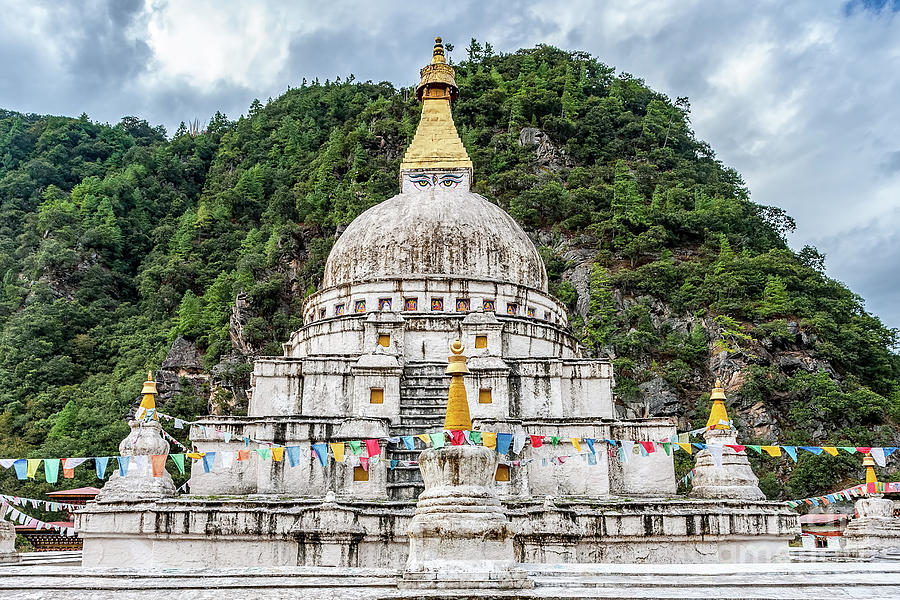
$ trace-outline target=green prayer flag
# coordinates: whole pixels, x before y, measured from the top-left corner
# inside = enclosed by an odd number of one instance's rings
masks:
[[[185,474],[184,453],[178,454],[171,454],[170,456],[181,474]]]
[[[56,458],[44,459],[44,470],[46,483],[57,484],[60,463],[60,459]]]
[[[256,449],[261,459],[266,460],[270,458],[271,453],[269,448],[262,447]]]
[[[761,454],[762,450],[761,449],[761,445],[746,445],[746,447],[751,449]]]
[[[661,442],[661,444],[664,450],[667,455],[671,455],[670,449],[671,443],[667,442]]]
[[[433,433],[429,435],[432,443],[435,448],[439,448],[444,447],[445,443],[445,437],[443,433]]]
[[[852,454],[856,453],[856,448],[854,447],[837,447],[840,449]]]
[[[551,442],[553,447],[556,447],[558,444],[561,438],[557,436],[551,436]]]
[[[469,433],[469,437],[471,441],[475,444],[480,444],[482,441],[482,433],[479,431],[470,431]]]
[[[362,445],[360,440],[355,440],[353,441],[349,441],[347,442],[351,449],[354,455],[361,455],[361,445]]]

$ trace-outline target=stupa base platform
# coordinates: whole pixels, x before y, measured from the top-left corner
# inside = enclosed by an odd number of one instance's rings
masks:
[[[400,570],[363,568],[281,567],[256,566],[252,568],[232,569],[221,568],[156,570],[126,568],[118,569],[95,569],[64,567],[0,567],[0,585],[4,600],[36,600],[89,597],[93,600],[128,600],[147,597],[176,597],[180,600],[279,600],[448,598],[490,600],[494,598],[587,598],[708,600],[713,599],[738,600],[800,600],[878,598],[892,598],[900,582],[900,563],[807,564],[702,565],[695,564],[679,565],[520,565],[534,583],[534,589],[505,591],[473,588],[452,590],[404,590],[399,588]]]
[[[405,532],[416,508],[412,502],[355,502],[347,500],[324,502],[320,499],[285,499],[250,497],[204,498],[189,496],[152,502],[93,503],[77,514],[76,526],[84,542],[83,564],[88,568],[140,564],[155,568],[183,568],[273,566],[321,566],[403,568],[408,556],[409,540]],[[513,544],[516,561],[522,563],[747,563],[788,561],[788,544],[799,532],[796,513],[779,503],[730,500],[557,498],[553,500],[504,501],[504,507],[516,533]]]

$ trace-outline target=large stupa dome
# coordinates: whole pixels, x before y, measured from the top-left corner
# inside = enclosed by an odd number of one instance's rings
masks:
[[[435,187],[428,190],[414,190],[402,193],[366,211],[351,223],[335,244],[325,266],[323,287],[385,279],[420,278],[424,276],[446,276],[458,279],[473,279],[510,283],[547,291],[547,276],[543,262],[536,248],[519,225],[504,211],[481,196],[465,190],[442,190]]]

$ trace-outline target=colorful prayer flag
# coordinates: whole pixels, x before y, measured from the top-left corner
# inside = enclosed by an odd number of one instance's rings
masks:
[[[170,455],[178,470],[181,474],[185,474],[185,457],[183,453],[174,454]]]
[[[370,458],[376,456],[380,455],[381,449],[379,443],[377,439],[366,439],[365,442],[367,450],[367,453]]]
[[[336,443],[330,443],[330,446],[335,459],[338,462],[344,462],[345,444],[342,442],[338,442]]]

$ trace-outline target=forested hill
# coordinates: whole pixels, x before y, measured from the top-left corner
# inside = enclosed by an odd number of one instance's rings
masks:
[[[165,400],[164,412],[189,417],[215,410],[241,412],[252,356],[280,353],[280,344],[299,325],[302,300],[320,283],[324,262],[337,233],[361,211],[397,193],[399,161],[416,128],[420,110],[410,89],[350,79],[304,85],[264,104],[253,102],[246,117],[233,121],[218,113],[200,133],[181,128],[172,136],[131,116],[113,127],[80,119],[0,112],[0,444],[3,457],[61,457],[114,453],[147,368],[157,370],[178,335],[201,351],[210,384],[191,386]],[[475,166],[477,191],[509,211],[532,235],[547,263],[553,292],[569,307],[573,327],[591,353],[615,357],[618,405],[623,415],[677,415],[683,428],[705,420],[713,378],[723,376],[742,437],[800,444],[900,445],[897,334],[865,311],[861,298],[824,274],[824,259],[813,247],[791,252],[783,237],[795,224],[781,209],[754,204],[739,174],[717,161],[711,147],[692,136],[687,99],[674,101],[588,55],[543,46],[501,56],[473,41],[456,67],[460,94],[453,116]],[[861,472],[853,456],[826,456],[792,462],[767,458],[763,487],[771,497],[798,497],[826,491]],[[0,475],[4,493],[48,490],[44,483],[20,484],[6,471]],[[96,481],[80,470],[78,485]]]

